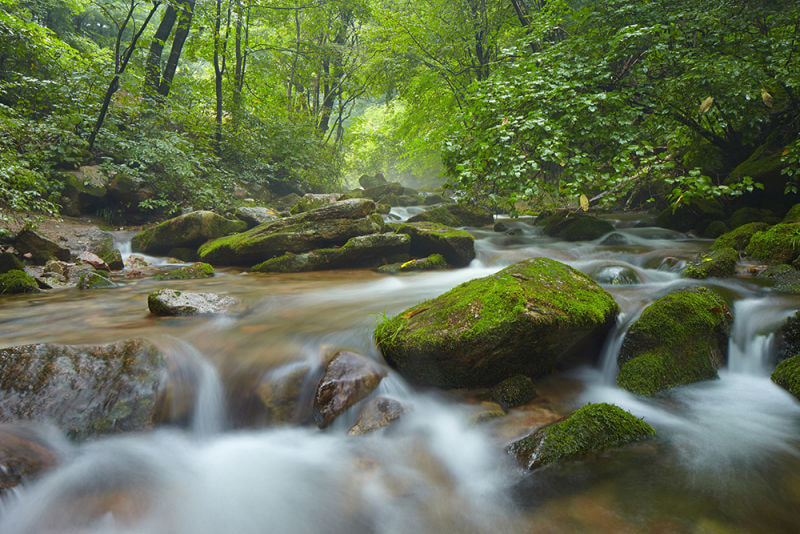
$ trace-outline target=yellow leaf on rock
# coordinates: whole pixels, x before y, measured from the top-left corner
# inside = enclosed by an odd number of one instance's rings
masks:
[[[588,211],[589,207],[589,201],[586,195],[585,194],[581,194],[579,199],[581,208],[584,212]]]

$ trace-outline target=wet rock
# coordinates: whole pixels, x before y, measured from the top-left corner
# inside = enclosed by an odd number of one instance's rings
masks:
[[[324,428],[331,424],[335,418],[352,406],[369,395],[379,384],[386,374],[386,370],[369,358],[348,351],[341,351],[336,354],[328,364],[316,390],[313,412],[315,422],[320,428]]]
[[[618,358],[620,369],[617,379],[618,386],[637,394],[650,395],[667,388],[718,377],[717,370],[727,359],[728,337],[732,316],[723,299],[715,292],[706,288],[696,288],[672,293],[657,300],[643,311],[640,317],[630,328],[624,339]]]
[[[237,302],[235,298],[209,293],[201,293],[183,292],[170,289],[162,289],[148,294],[148,309],[152,314],[160,316],[183,316],[227,313]]]
[[[756,279],[765,280],[772,284],[773,291],[784,294],[795,295],[800,295],[800,271],[789,265],[782,264],[771,266],[757,274]]]
[[[35,279],[22,270],[11,270],[6,273],[0,275],[0,294],[4,295],[11,294],[28,293],[39,292],[39,287]]]
[[[632,268],[626,265],[605,265],[591,270],[589,273],[598,283],[610,285],[637,285],[642,283],[641,279],[636,271]]]
[[[453,201],[439,194],[433,193],[425,195],[423,205],[430,206],[445,203],[449,203]]]
[[[71,252],[66,248],[45,237],[30,229],[24,229],[16,235],[13,243],[15,248],[20,254],[30,258],[36,265],[43,265],[48,261],[54,259],[65,261],[69,261],[73,258]]]
[[[395,273],[422,271],[442,270],[450,268],[447,262],[441,254],[433,254],[425,258],[414,259],[404,262],[385,265],[378,268],[378,272],[394,274]]]
[[[496,402],[505,410],[525,404],[537,396],[533,381],[529,377],[522,375],[515,375],[504,380],[490,389],[490,397]]]
[[[719,220],[715,220],[710,222],[701,233],[702,236],[708,238],[716,238],[724,234],[730,230],[727,224],[723,221]]]
[[[705,254],[701,254],[697,260],[687,265],[684,270],[684,275],[689,278],[698,279],[704,279],[710,277],[726,277],[733,276],[739,259],[739,253],[732,248],[719,248]]]
[[[718,250],[727,248],[731,248],[739,252],[744,252],[748,245],[752,237],[755,233],[760,232],[768,228],[768,224],[761,222],[753,222],[737,227],[733,230],[722,235],[717,238],[710,248],[713,250]]]
[[[178,260],[178,262],[196,262],[198,257],[196,249],[187,248],[183,247],[172,248],[167,254],[167,257],[173,260]]]
[[[347,195],[339,193],[317,194],[313,194],[309,193],[304,195],[290,210],[290,214],[295,215],[309,211],[342,200],[346,199]]]
[[[270,203],[276,210],[278,212],[288,212],[292,207],[296,205],[301,198],[299,194],[293,193],[289,193],[274,199]]]
[[[140,340],[128,340],[106,345],[75,346],[49,344],[18,346],[0,350],[0,421],[51,421],[71,437],[80,439],[95,435],[148,428],[151,424],[159,393],[166,383],[166,362],[162,353],[150,343]]]
[[[611,296],[586,275],[556,261],[545,258],[534,258],[513,265],[493,275],[467,282],[440,296],[415,306],[381,323],[376,330],[375,338],[387,361],[411,382],[440,387],[463,387],[492,385],[518,373],[534,377],[546,374],[561,365],[567,365],[577,357],[591,358],[596,355],[618,312],[618,307]]]
[[[209,211],[194,211],[165,221],[134,236],[131,242],[132,250],[154,255],[162,255],[174,248],[182,247],[191,248],[197,248],[206,241],[246,230],[246,223],[239,220],[230,220]]]
[[[398,229],[398,233],[408,234],[411,238],[411,255],[417,257],[424,257],[435,254],[441,254],[449,265],[460,267],[466,266],[475,258],[474,237],[467,232],[437,223],[427,222],[403,223]]]
[[[290,253],[305,253],[316,249],[341,245],[353,237],[377,233],[383,231],[383,222],[381,216],[374,212],[375,203],[367,199],[348,199],[323,206],[314,210],[255,227],[243,233],[215,240],[205,244],[199,250],[200,260],[216,265],[234,265],[251,266],[275,257]]]
[[[359,179],[359,185],[366,190],[372,188],[384,185],[387,183],[386,179],[382,173],[377,173],[374,175],[362,175]]]
[[[314,375],[313,370],[307,362],[294,362],[271,371],[264,376],[255,388],[255,395],[258,400],[257,419],[266,424],[300,424],[309,421],[312,417],[312,397],[314,393],[313,388],[309,392],[310,379]]]
[[[616,406],[604,403],[586,405],[562,421],[549,425],[509,445],[508,451],[515,456],[521,465],[531,470],[556,462],[582,457],[589,454],[654,437],[656,432],[649,424]]]
[[[768,209],[764,209],[749,207],[744,207],[736,210],[729,219],[729,228],[734,229],[749,223],[758,222],[773,224],[780,222],[780,218],[775,215],[775,213]],[[800,222],[796,221],[785,220],[782,222]]]
[[[244,221],[249,229],[259,225],[275,221],[280,218],[274,210],[264,207],[256,206],[248,207],[245,206],[236,208],[234,215],[237,219]]]
[[[481,424],[504,417],[507,414],[502,406],[496,402],[489,402],[485,401],[480,403],[479,407],[471,415],[468,422],[473,425]]]
[[[503,233],[508,232],[509,228],[505,223],[501,222],[496,222],[493,227],[493,232]]]
[[[198,262],[191,265],[183,266],[155,276],[154,278],[160,280],[200,279],[213,277],[215,273],[214,268],[206,263]]]
[[[138,269],[140,270],[151,266],[151,262],[147,260],[141,256],[137,255],[130,255],[127,262],[127,267],[130,269]]]
[[[36,478],[42,473],[51,469],[59,463],[59,456],[56,451],[52,450],[33,428],[23,425],[0,424],[0,497],[4,491],[25,482]]]
[[[79,289],[85,290],[88,289],[108,289],[117,287],[117,285],[108,278],[106,272],[96,271],[92,271],[81,274],[77,285]]]
[[[800,310],[784,322],[777,333],[777,360],[781,361],[792,356],[800,355]]]
[[[253,267],[253,271],[262,272],[305,272],[317,270],[347,268],[375,267],[389,261],[404,260],[409,257],[410,243],[410,236],[391,233],[384,233],[353,237],[340,248],[319,249],[305,254],[288,254],[274,258]]]
[[[0,274],[4,274],[12,270],[24,270],[24,266],[20,260],[15,254],[3,250],[0,254]]]
[[[376,397],[365,402],[359,414],[355,424],[348,430],[347,435],[362,435],[385,427],[402,416],[405,412],[405,408],[399,401],[384,397]]]
[[[494,220],[492,214],[487,211],[480,208],[466,206],[455,204],[448,204],[430,209],[415,215],[407,220],[411,223],[416,222],[430,222],[453,227],[480,227],[493,224]]]
[[[89,265],[96,270],[109,271],[110,269],[109,265],[102,259],[95,254],[87,251],[83,251],[78,255],[77,259],[81,262]]]
[[[584,214],[568,215],[559,214],[547,218],[542,222],[544,225],[544,233],[549,236],[568,241],[587,241],[596,239],[614,230],[613,225],[608,221]]]
[[[800,251],[800,223],[793,223],[789,224],[779,224],[753,234],[746,248],[746,253],[752,257],[770,264],[786,264],[791,263],[797,258]]]
[[[123,260],[122,256],[120,251],[116,249],[112,249],[107,255],[102,256],[102,260],[106,263],[109,269],[113,271],[123,270],[125,266]]]
[[[620,233],[616,232],[612,232],[601,241],[600,245],[611,246],[626,246],[631,245],[631,241],[624,235]]]
[[[771,375],[771,380],[776,384],[791,393],[800,402],[800,355],[796,355],[779,362],[775,370]]]

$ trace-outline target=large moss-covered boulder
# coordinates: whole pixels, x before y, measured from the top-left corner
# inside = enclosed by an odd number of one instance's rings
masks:
[[[253,271],[260,272],[305,272],[319,270],[347,268],[376,267],[391,261],[405,260],[409,258],[410,239],[407,235],[391,233],[383,233],[354,237],[347,241],[342,247],[336,248],[319,249],[308,253],[300,254],[288,254],[267,260],[253,267]]]
[[[376,329],[375,338],[386,360],[411,382],[440,387],[492,385],[518,373],[534,377],[546,374],[577,356],[592,358],[597,353],[618,312],[618,307],[611,296],[586,275],[564,264],[545,258],[534,258],[513,265],[493,275],[467,282],[440,296],[420,304],[382,322]]]
[[[272,209],[260,206],[244,206],[236,208],[234,215],[237,219],[244,221],[247,225],[247,229],[263,224],[272,222],[280,218]]]
[[[688,264],[684,270],[685,276],[696,279],[704,279],[710,277],[725,277],[732,276],[735,272],[735,268],[739,258],[739,253],[731,247],[726,248],[719,248],[702,255],[695,261]]]
[[[762,261],[773,264],[791,263],[800,253],[800,223],[792,223],[786,224],[782,223],[753,234],[746,248],[746,254]]]
[[[789,392],[800,401],[800,355],[795,355],[780,362],[777,366],[775,370],[771,375],[771,380],[776,384]]]
[[[715,292],[706,288],[696,288],[672,293],[657,300],[645,309],[626,334],[618,358],[620,369],[617,379],[618,386],[637,394],[650,395],[671,387],[716,378],[718,368],[727,360],[728,337],[732,316],[723,299]]]
[[[13,242],[14,246],[19,254],[29,257],[36,265],[43,265],[48,261],[54,259],[65,261],[69,261],[73,258],[70,250],[32,230],[28,229],[22,229],[16,236]]]
[[[336,193],[317,194],[307,193],[290,209],[290,213],[293,215],[306,212],[348,198],[346,194]]]
[[[216,314],[227,313],[237,302],[235,298],[209,293],[182,292],[170,289],[160,289],[149,294],[147,302],[150,313],[159,316],[182,316]]]
[[[128,340],[106,345],[75,346],[50,344],[28,345],[0,349],[0,421],[51,421],[74,439],[114,432],[140,430],[151,426],[160,396],[167,383],[168,375],[165,357],[156,347],[143,340]]]
[[[78,288],[83,290],[92,289],[108,289],[117,287],[117,285],[110,279],[105,271],[88,271],[80,275],[77,285]]]
[[[731,248],[738,252],[743,252],[747,247],[752,237],[755,233],[760,232],[768,228],[768,224],[761,222],[751,222],[738,227],[718,237],[712,245],[711,250],[717,250]]]
[[[575,241],[594,240],[614,230],[614,226],[608,221],[584,214],[576,214],[567,216],[559,215],[555,215],[543,221],[544,227],[544,233],[549,236],[568,241]]]
[[[200,279],[213,277],[215,273],[214,269],[210,264],[199,262],[197,262],[190,265],[182,266],[164,273],[155,276],[154,278],[160,280]]]
[[[11,270],[6,273],[0,275],[0,294],[13,294],[38,292],[39,288],[35,279],[23,271],[19,270]]]
[[[773,224],[780,222],[780,218],[772,211],[768,209],[749,207],[743,207],[736,210],[729,218],[729,227],[734,229],[749,223],[758,222]],[[800,222],[800,221],[783,221],[786,222]]]
[[[195,211],[165,221],[134,236],[131,242],[132,250],[153,255],[160,255],[167,254],[171,249],[184,247],[189,248],[196,248],[209,240],[243,231],[248,227],[244,221],[227,219],[210,211]]]
[[[492,214],[481,208],[471,207],[455,204],[448,204],[426,210],[409,218],[407,222],[431,222],[453,227],[479,227],[493,224],[493,218]]]
[[[203,245],[198,251],[201,260],[216,265],[233,265],[250,266],[287,253],[303,253],[322,248],[342,245],[353,237],[381,232],[383,228],[383,220],[375,211],[375,203],[368,199],[348,199],[323,206],[314,210],[255,227],[245,232],[211,241]]]
[[[656,433],[652,426],[615,405],[601,403],[584,406],[562,421],[547,426],[511,444],[508,449],[524,467],[532,470],[555,462],[577,458],[608,449],[621,446],[653,437]]]
[[[441,254],[450,265],[457,267],[467,266],[475,258],[474,237],[466,231],[456,229],[439,223],[429,222],[413,222],[400,225],[396,232],[409,235],[411,239],[411,255],[417,257],[424,257],[434,254]]]

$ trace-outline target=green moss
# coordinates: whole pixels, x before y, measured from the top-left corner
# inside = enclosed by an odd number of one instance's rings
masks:
[[[213,267],[206,263],[199,262],[192,265],[184,266],[156,276],[153,278],[160,280],[170,280],[191,279],[206,278],[213,277],[215,272]]]
[[[711,247],[712,250],[731,248],[739,252],[744,251],[749,243],[752,236],[756,233],[767,229],[769,225],[762,222],[751,222],[738,227],[731,231],[719,236]]]
[[[800,222],[800,202],[791,207],[784,217],[782,222],[787,223],[796,223]]]
[[[12,294],[38,292],[39,289],[35,279],[23,271],[17,269],[13,269],[5,273],[0,275],[0,294]]]
[[[717,238],[730,230],[727,225],[724,221],[716,220],[709,223],[703,231],[702,234],[703,237],[712,238]]]
[[[425,258],[408,260],[409,261],[384,265],[378,268],[378,272],[387,273],[411,272],[420,271],[443,270],[449,267],[444,257],[440,254],[433,254]]]
[[[795,355],[780,362],[771,376],[771,380],[776,384],[786,390],[800,401],[800,355]]]
[[[602,403],[586,405],[564,420],[545,427],[511,445],[509,449],[529,469],[535,469],[544,465],[563,460],[576,458],[600,451],[653,437],[656,433],[651,425],[614,405]]]
[[[719,248],[701,256],[698,260],[687,265],[683,272],[686,277],[697,279],[704,279],[710,277],[725,277],[732,276],[735,272],[735,268],[739,258],[738,252],[732,248]]]
[[[105,272],[101,271],[91,271],[81,274],[78,283],[78,289],[104,289],[117,287],[115,283],[110,280]]]
[[[474,237],[466,231],[460,230],[435,222],[414,222],[402,224],[398,227],[397,232],[411,236],[410,252],[412,256],[423,257],[435,254],[441,254],[449,265],[460,267],[468,265],[475,256]]]
[[[659,299],[645,309],[626,335],[618,357],[620,368],[616,381],[620,387],[639,394],[648,395],[674,386],[717,377],[718,369],[727,357],[727,339],[732,317],[725,303],[719,295],[706,288],[697,288],[673,293]]]
[[[522,375],[515,375],[504,380],[495,386],[490,391],[490,397],[501,406],[506,409],[525,404],[537,396],[533,382],[529,377]]]
[[[780,218],[776,216],[774,212],[768,209],[749,207],[744,207],[736,210],[729,218],[729,227],[734,229],[746,224],[756,222],[771,224],[775,224],[780,222]],[[797,222],[795,221],[786,221],[789,222]]]
[[[587,276],[559,262],[545,258],[534,258],[513,265],[491,276],[467,282],[436,298],[422,303],[378,325],[374,336],[386,359],[414,382],[455,387],[464,384],[495,383],[513,374],[541,375],[551,371],[562,356],[593,332],[607,328],[619,310],[612,297]]]
[[[197,247],[208,240],[244,231],[248,224],[240,220],[230,220],[208,211],[193,212],[165,221],[134,236],[131,243],[133,250],[153,254],[165,254],[171,249],[178,247]]]
[[[800,223],[777,224],[766,230],[755,233],[751,238],[746,250],[747,254],[757,259],[771,264],[790,263],[797,257],[800,250]]]
[[[120,270],[124,269],[124,264],[121,253],[118,249],[112,249],[109,253],[101,257],[107,264],[111,270]]]

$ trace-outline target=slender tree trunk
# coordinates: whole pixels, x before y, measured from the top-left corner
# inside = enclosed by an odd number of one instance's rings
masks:
[[[171,33],[178,15],[177,9],[172,4],[168,5],[159,25],[154,34],[150,46],[145,67],[144,94],[145,98],[150,99],[155,99],[159,91],[161,75],[161,59],[164,47]]]
[[[184,0],[180,5],[178,24],[173,41],[169,56],[161,78],[161,82],[158,89],[159,94],[165,98],[168,96],[177,67],[184,43],[188,36],[193,16],[195,4],[195,0]]]
[[[221,152],[222,134],[223,94],[223,76],[226,70],[226,52],[230,28],[231,14],[231,4],[228,3],[225,34],[223,39],[220,32],[222,20],[221,13],[221,8],[222,0],[216,0],[216,13],[214,35],[214,56],[213,60],[215,72],[215,149],[218,156]]]
[[[299,9],[295,9],[294,11],[296,38],[296,48],[291,69],[290,78],[288,82],[287,95],[287,111],[291,112],[293,108],[292,97],[292,92],[294,87],[297,64],[300,54],[300,39],[301,35],[300,30],[300,24]]]

